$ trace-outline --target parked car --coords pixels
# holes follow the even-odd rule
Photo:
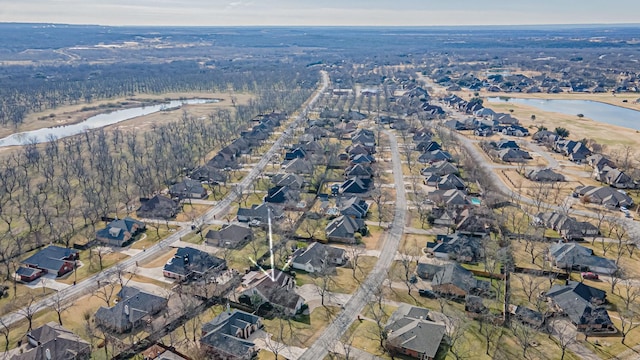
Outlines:
[[[581,275],[583,279],[594,280],[598,280],[599,278],[598,274],[591,272],[582,272]]]
[[[438,295],[434,292],[430,290],[426,289],[419,289],[419,291],[418,291],[420,296],[425,297],[430,299],[434,299],[438,297]]]
[[[413,284],[417,283],[418,280],[417,279],[416,275],[412,275],[409,279],[409,283]]]

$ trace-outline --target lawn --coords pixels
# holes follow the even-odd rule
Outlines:
[[[339,293],[352,294],[359,286],[360,282],[362,282],[373,268],[378,259],[378,258],[370,256],[360,256],[358,262],[358,268],[355,273],[355,279],[353,269],[341,267],[336,268],[336,273],[331,276],[331,282],[329,285],[329,291]],[[302,271],[296,271],[296,284],[299,286],[306,284],[315,284],[320,285],[323,279]]]
[[[308,347],[312,345],[315,340],[319,337],[324,328],[333,320],[340,310],[339,307],[330,306],[326,307],[318,307],[308,316],[299,316],[289,321],[276,319],[263,319],[264,330],[272,335],[272,339],[288,345],[300,347]]]
[[[102,262],[103,269],[100,268],[98,255],[97,257],[94,249],[83,251],[80,252],[80,258],[79,258],[83,265],[75,270],[76,274],[72,272],[62,278],[57,279],[58,282],[67,284],[71,284],[75,281],[79,282],[86,278],[115,265],[128,258],[130,256],[117,252],[113,252],[103,255]],[[94,254],[91,254],[92,250]]]
[[[377,250],[381,248],[383,243],[386,229],[375,225],[368,225],[369,234],[362,237],[362,242],[366,247],[367,250]]]
[[[131,248],[134,249],[143,249],[148,248],[152,246],[156,243],[170,234],[176,227],[171,225],[167,226],[159,225],[158,223],[157,228],[154,226],[147,225],[147,229],[140,239],[132,243]]]
[[[211,206],[207,205],[193,204],[189,204],[188,201],[182,204],[182,211],[176,215],[175,221],[187,222],[202,216],[205,212],[211,208]]]
[[[154,259],[148,262],[143,263],[139,264],[140,267],[145,268],[155,268],[164,266],[167,262],[170,259],[174,257],[177,251],[177,248],[172,248],[174,249],[169,249],[170,251],[158,256]]]

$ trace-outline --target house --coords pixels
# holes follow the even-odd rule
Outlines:
[[[228,174],[222,170],[211,166],[208,163],[204,165],[197,168],[190,173],[190,178],[203,182],[207,182],[213,184],[225,184],[228,180]]]
[[[524,306],[518,305],[509,304],[508,309],[509,313],[513,315],[513,317],[523,323],[538,329],[542,328],[546,320],[543,314],[537,311],[528,308]]]
[[[371,147],[367,147],[362,144],[358,143],[350,145],[346,149],[346,153],[351,157],[362,154],[365,155],[370,155],[373,153]]]
[[[431,212],[430,216],[433,220],[433,224],[441,226],[450,227],[457,224],[459,221],[459,212],[455,209],[444,208],[438,207],[434,207]]]
[[[356,196],[346,197],[348,198],[340,197],[336,199],[336,205],[339,210],[341,215],[348,216],[361,219],[365,218],[368,212],[369,208],[369,204],[364,200]]]
[[[484,252],[482,246],[482,240],[478,238],[455,234],[452,235],[437,235],[435,242],[428,242],[426,245],[426,252],[435,256],[436,258],[448,260],[453,260],[466,263],[476,263],[484,257]]]
[[[492,135],[493,135],[494,132],[492,127],[484,125],[479,125],[474,131],[474,135],[477,136],[484,137],[488,137]]]
[[[531,155],[527,152],[523,150],[519,149],[514,149],[510,148],[508,149],[504,149],[497,152],[497,158],[505,162],[523,162],[532,159]]]
[[[494,144],[494,148],[499,150],[506,149],[517,149],[521,148],[519,146],[514,140],[503,139]]]
[[[610,187],[582,186],[578,186],[573,193],[579,197],[584,197],[591,203],[604,205],[606,207],[612,209],[620,207],[631,207],[634,203],[631,197],[621,190],[617,190]]]
[[[287,160],[292,160],[296,158],[305,158],[307,155],[305,151],[302,148],[298,147],[291,151],[285,153],[284,159]]]
[[[418,157],[418,162],[423,163],[427,163],[431,164],[442,161],[452,161],[452,156],[448,152],[440,150],[435,150],[430,152],[426,152],[420,155],[419,159]]]
[[[578,222],[575,218],[556,212],[548,212],[546,213],[540,213],[534,218],[534,222],[543,225],[556,231],[566,240],[576,240],[599,235],[599,229],[594,225],[588,222]]]
[[[351,164],[370,164],[375,162],[375,158],[371,155],[362,154],[353,155],[350,159]]]
[[[447,161],[441,161],[432,164],[428,167],[421,170],[421,175],[426,176],[435,175],[439,176],[443,176],[451,174],[459,174],[459,171],[457,167],[451,163]]]
[[[579,163],[586,161],[587,157],[591,155],[591,150],[587,148],[585,144],[581,142],[571,140],[561,139],[555,142],[554,146],[554,150],[563,154],[569,157],[570,160]]]
[[[618,270],[615,261],[594,255],[593,250],[574,243],[558,243],[549,247],[548,252],[548,258],[555,267],[562,269],[566,269],[582,271],[589,271],[597,273],[610,275],[614,273]]]
[[[493,120],[497,121],[501,124],[510,125],[515,125],[519,124],[519,120],[513,117],[509,114],[503,113],[497,113],[493,116]]]
[[[489,314],[489,310],[484,304],[483,298],[475,295],[465,295],[465,311],[469,317],[476,319],[481,316],[485,316]]]
[[[467,199],[466,194],[462,191],[455,189],[451,189],[449,190],[436,190],[428,194],[428,198],[435,204],[439,206],[448,207],[446,208],[465,207],[471,204]]]
[[[343,182],[339,187],[339,193],[344,194],[366,194],[369,190],[372,182],[362,178],[358,177],[352,177]]]
[[[543,169],[534,169],[526,171],[525,177],[533,181],[542,182],[565,182],[565,177],[561,174],[555,172],[549,168]]]
[[[123,219],[117,219],[111,222],[103,229],[96,231],[96,239],[108,245],[121,247],[126,245],[132,240],[134,236],[146,229],[145,223],[134,219],[130,217],[126,217]]]
[[[429,152],[437,150],[440,150],[441,148],[440,144],[434,141],[423,141],[415,145],[415,150],[421,152]]]
[[[267,194],[264,198],[264,202],[267,203],[283,204],[289,200],[290,198],[288,191],[289,190],[287,186],[276,186],[269,189],[268,190]]]
[[[173,200],[167,197],[159,195],[157,195],[150,199],[141,199],[141,205],[137,212],[138,217],[142,218],[159,219],[168,220],[174,217],[177,213],[179,209],[179,204]]]
[[[356,164],[345,169],[345,177],[348,178],[354,177],[365,178],[372,178],[373,176],[373,169],[369,166],[361,164]]]
[[[205,189],[200,181],[189,179],[187,178],[180,182],[173,185],[169,187],[169,192],[172,197],[176,197],[180,199],[190,198],[197,199],[201,199],[207,196],[207,190]]]
[[[241,222],[249,222],[254,220],[260,223],[266,224],[268,221],[268,217],[270,216],[272,220],[281,219],[284,215],[284,211],[279,207],[271,204],[265,203],[260,204],[255,204],[250,208],[239,208],[237,212],[237,220]]]
[[[469,209],[464,209],[458,216],[459,220],[456,225],[456,233],[469,236],[482,237],[489,235],[493,228],[495,230],[494,221],[490,215],[488,216],[479,212],[470,212]]]
[[[453,174],[447,174],[449,175],[444,175],[436,185],[436,188],[440,190],[446,190],[455,189],[463,191],[466,191],[466,186],[464,182],[457,175]]]
[[[302,158],[297,158],[290,160],[285,160],[282,164],[283,171],[287,173],[300,174],[309,174],[313,173],[313,169],[314,167],[312,163],[308,159]]]
[[[273,185],[282,187],[285,186],[291,189],[298,190],[302,189],[306,184],[306,183],[303,177],[297,174],[285,173],[278,173],[274,175],[271,178]]]
[[[426,128],[424,128],[416,130],[412,137],[412,141],[419,143],[425,141],[431,141],[433,136],[433,134],[430,129]]]
[[[540,143],[553,144],[557,141],[561,139],[561,137],[554,132],[553,132],[546,130],[540,130],[533,134],[532,139]]]
[[[294,315],[299,312],[305,300],[294,291],[295,285],[295,280],[292,276],[277,269],[273,269],[265,273],[261,271],[251,272],[245,276],[242,287],[247,288],[242,293],[250,298],[254,306],[260,305],[261,303],[268,302],[275,308],[287,315]],[[255,304],[256,298],[260,299],[258,304]]]
[[[602,154],[594,154],[588,157],[587,158],[587,162],[594,170],[601,170],[606,166],[610,167],[611,168],[616,168],[615,163]]]
[[[16,271],[23,282],[31,281],[45,274],[54,274],[58,277],[62,276],[74,270],[75,266],[75,262],[79,257],[78,251],[73,249],[50,245],[31,256],[21,262],[22,266]]]
[[[71,331],[54,322],[49,322],[43,326],[33,329],[26,334],[27,346],[23,351],[17,352],[9,359],[14,360],[31,360],[62,359],[87,360],[91,357],[91,344]]]
[[[435,275],[443,269],[443,266],[426,263],[418,263],[416,269],[416,275],[421,278],[425,280],[432,280]]]
[[[474,116],[479,117],[493,118],[494,114],[495,115],[497,114],[492,110],[488,108],[483,108],[478,110],[477,109],[474,113]]]
[[[305,248],[297,249],[292,255],[291,267],[295,269],[302,270],[311,273],[324,273],[336,266],[344,265],[347,259],[345,250],[315,242]]]
[[[117,295],[118,301],[113,307],[100,307],[95,314],[94,318],[97,325],[105,329],[118,333],[122,333],[127,332],[145,323],[162,310],[167,308],[168,301],[166,298],[152,294],[130,286],[124,286]]]
[[[393,354],[400,354],[422,360],[430,360],[435,358],[445,336],[446,329],[444,325],[428,320],[428,310],[423,308],[413,307],[403,304],[393,313],[385,327],[387,335],[385,342],[385,347]]]
[[[183,354],[177,351],[174,347],[170,347],[160,343],[156,343],[150,347],[146,350],[141,353],[143,360],[191,360],[190,358]]]
[[[200,340],[200,344],[206,347],[208,354],[217,359],[240,360],[248,360],[254,358],[259,350],[254,343],[248,340],[249,336],[261,328],[262,324],[260,317],[240,310],[235,309],[231,311],[228,307],[227,310],[223,312],[207,323],[202,326],[202,336]]]
[[[214,256],[194,248],[188,247],[183,248],[179,248],[174,256],[163,266],[163,275],[168,278],[175,279],[182,281],[200,277],[205,274],[216,273],[226,269],[226,260]]]
[[[471,272],[460,265],[456,263],[457,264],[447,264],[438,272],[433,276],[432,283],[432,289],[439,294],[456,297],[464,297],[469,294],[478,295],[488,292],[490,287],[489,283],[475,278]]]
[[[332,220],[326,227],[325,232],[328,240],[332,241],[348,243],[356,243],[355,234],[358,233],[366,232],[366,227],[361,219],[355,219],[349,216],[342,215]]]
[[[623,172],[616,168],[606,165],[605,165],[600,168],[594,168],[593,175],[595,179],[599,181],[607,184],[614,188],[623,189],[634,189],[637,187],[637,183],[629,176]]]
[[[359,143],[367,147],[372,147],[376,145],[375,137],[375,133],[371,130],[365,129],[359,129],[353,134],[352,139],[352,143],[355,144]]]
[[[238,248],[253,240],[254,236],[252,230],[247,226],[243,224],[226,224],[219,230],[209,230],[205,236],[205,241],[209,244],[215,246],[229,248]]]
[[[599,305],[605,302],[606,293],[602,291],[578,282],[568,281],[566,285],[555,285],[546,292],[547,299],[556,310],[562,314],[566,315],[576,327],[578,331],[588,333],[613,333],[617,332],[605,308]]]
[[[516,125],[512,125],[506,127],[502,129],[501,133],[504,135],[520,137],[524,137],[529,135],[529,130],[521,126]]]

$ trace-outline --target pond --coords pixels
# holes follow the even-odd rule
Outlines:
[[[595,121],[630,128],[636,130],[640,130],[640,111],[621,107],[600,102],[587,100],[546,99],[520,98],[490,97],[486,99],[490,102],[508,102],[535,107],[543,111],[560,113],[568,115],[575,115],[582,114],[586,117]]]
[[[221,101],[218,99],[191,99],[187,100],[174,100],[161,104],[118,110],[93,116],[79,123],[62,126],[45,128],[17,133],[8,136],[0,139],[0,147],[23,145],[29,143],[40,143],[48,141],[53,137],[58,139],[82,133],[86,130],[99,128],[153,113],[160,111],[179,108],[183,105],[192,104],[196,104],[215,103]]]

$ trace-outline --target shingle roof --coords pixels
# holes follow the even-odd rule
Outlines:
[[[51,359],[62,360],[81,358],[88,358],[91,351],[90,344],[71,331],[66,329],[55,322],[50,322],[29,332],[27,336],[40,345],[36,347],[19,354],[16,354],[10,359],[15,360],[42,360],[47,359],[47,349]]]
[[[96,320],[108,327],[119,329],[126,329],[148,315],[156,312],[167,304],[168,300],[162,297],[148,293],[136,288],[130,287],[123,287],[120,293],[121,300],[115,305],[109,308],[103,307],[99,308],[95,315]]]
[[[55,272],[59,271],[62,266],[65,262],[65,259],[79,251],[73,249],[50,245],[24,260],[21,262],[24,264],[44,269]]]
[[[344,256],[345,250],[315,242],[303,249],[298,249],[292,256],[292,262],[300,264],[310,264],[315,268],[321,268],[332,265],[326,263],[328,259],[335,258],[341,258]]]
[[[425,355],[430,358],[435,357],[445,333],[445,326],[431,321],[427,320],[428,310],[415,307],[406,308],[402,306],[392,315],[389,324],[385,328],[388,333],[387,340],[389,344],[399,348],[409,349]]]
[[[219,267],[225,263],[225,260],[214,256],[194,248],[188,247],[183,248],[179,248],[175,255],[164,267],[164,271],[166,271],[184,276],[188,276],[192,274],[202,274],[211,269]]]

